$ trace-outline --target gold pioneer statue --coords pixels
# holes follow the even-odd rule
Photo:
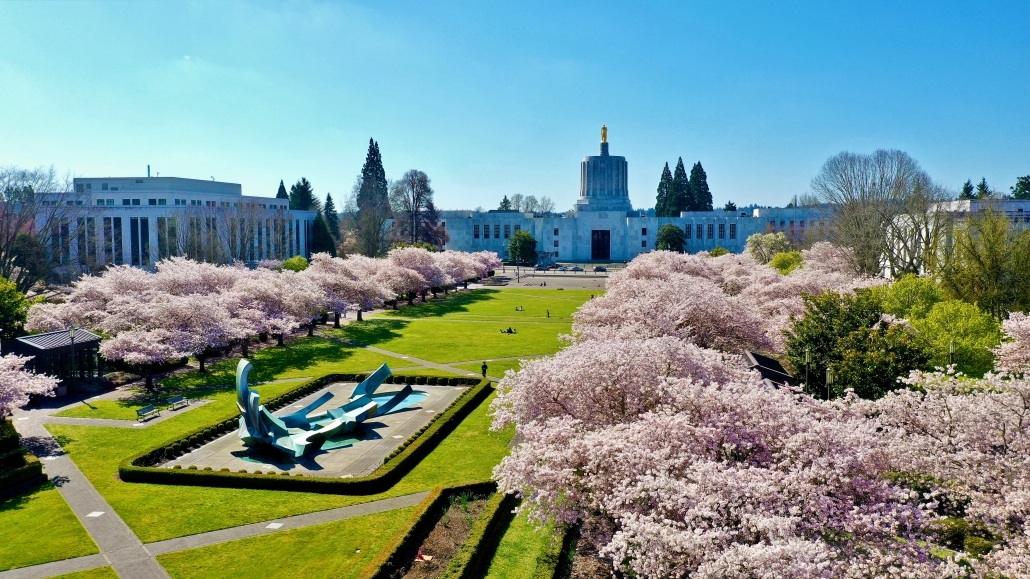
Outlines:
[[[606,143],[607,141],[607,130],[606,125],[602,125],[601,133],[602,143]]]

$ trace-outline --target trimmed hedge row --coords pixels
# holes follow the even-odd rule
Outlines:
[[[254,473],[205,470],[158,468],[154,466],[238,428],[239,412],[128,458],[119,465],[120,480],[130,482],[312,492],[331,494],[376,494],[391,487],[423,458],[493,391],[490,381],[465,378],[452,378],[460,384],[476,384],[460,395],[446,410],[435,415],[432,420],[386,458],[383,466],[367,477],[342,479],[280,475]],[[367,374],[330,374],[312,380],[271,399],[264,404],[272,412],[334,382],[363,380]]]
[[[15,449],[20,447],[20,438],[11,421],[0,417],[0,452],[3,452]]]
[[[483,494],[494,492],[496,487],[492,481],[445,487],[436,487],[418,506],[405,525],[382,549],[379,553],[359,574],[358,579],[389,579],[399,570],[407,566],[416,556],[419,549],[450,505],[450,497],[466,492],[477,494]]]
[[[472,528],[469,536],[459,551],[449,563],[443,577],[445,579],[469,579],[480,576],[487,566],[495,551],[505,530],[513,517],[513,510],[517,501],[515,495],[495,493],[490,499]]]
[[[579,537],[579,527],[566,528],[562,536],[562,540],[549,542],[537,559],[537,564],[532,579],[567,579],[571,574],[575,547]]]
[[[0,474],[0,491],[8,489],[43,476],[42,465],[38,458],[27,451],[23,450],[15,454],[18,458],[17,462],[21,462],[21,466],[15,466],[9,470],[3,470]]]

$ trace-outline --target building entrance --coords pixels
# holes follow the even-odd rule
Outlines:
[[[610,230],[592,230],[591,243],[591,260],[610,260]]]

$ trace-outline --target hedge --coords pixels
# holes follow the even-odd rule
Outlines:
[[[11,421],[0,417],[0,452],[3,452],[19,448],[21,443],[20,438]]]
[[[379,553],[359,574],[358,579],[387,579],[393,577],[398,570],[407,566],[416,556],[419,549],[450,505],[450,497],[466,492],[481,494],[495,492],[495,483],[487,481],[465,485],[444,487],[436,487],[418,506],[405,525],[382,549]]]
[[[0,471],[0,492],[43,476],[42,465],[37,457],[24,450],[17,453],[20,458],[21,465],[7,470]]]
[[[570,577],[571,573],[575,547],[579,537],[579,527],[566,528],[560,541],[551,541],[545,546],[543,552],[537,557],[537,564],[532,579],[564,579]]]
[[[494,493],[470,531],[470,535],[455,556],[449,563],[443,577],[445,579],[471,579],[482,574],[493,555],[505,530],[513,517],[513,511],[517,498],[511,494]]]
[[[384,465],[366,477],[339,479],[317,477],[289,476],[270,477],[265,474],[255,473],[160,468],[155,466],[166,460],[172,459],[188,450],[236,429],[241,415],[237,412],[213,423],[169,440],[158,446],[129,457],[118,466],[120,479],[127,482],[311,492],[330,494],[377,494],[390,488],[419,462],[492,392],[493,388],[489,380],[457,378],[462,383],[475,385],[463,392],[445,411],[438,413],[424,426],[384,459]],[[272,412],[334,382],[363,380],[367,374],[331,374],[316,378],[267,401],[264,405]]]

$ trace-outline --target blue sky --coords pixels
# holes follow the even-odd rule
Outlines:
[[[663,163],[702,161],[716,202],[782,204],[806,189],[826,158],[838,152],[898,148],[914,156],[931,175],[956,190],[968,177],[1007,191],[1019,175],[1030,174],[1030,4],[1023,2],[832,2],[511,3],[125,2],[0,2],[0,165],[51,165],[79,176],[135,176],[145,174],[147,163],[163,175],[241,182],[245,194],[273,196],[281,178],[288,184],[305,175],[322,197],[329,190],[339,202],[349,191],[364,160],[369,136],[379,141],[388,177],[417,167],[432,177],[439,207],[448,208],[494,207],[504,194],[549,195],[562,210],[576,201],[581,157],[597,153],[601,123],[608,124],[612,154],[627,156],[634,206],[650,207]]]

